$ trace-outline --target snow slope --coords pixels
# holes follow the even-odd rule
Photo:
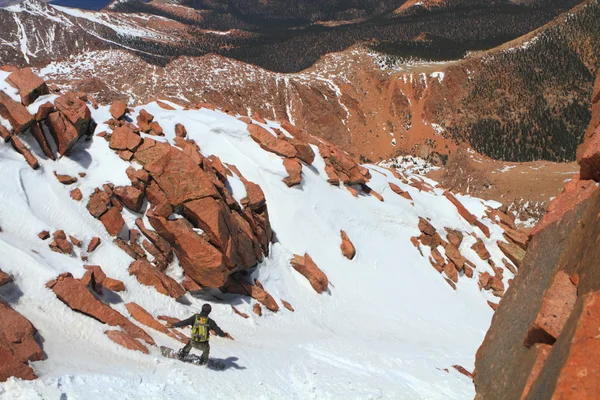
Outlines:
[[[457,363],[472,371],[475,353],[489,327],[492,311],[485,301],[493,297],[479,291],[476,274],[492,269],[469,248],[476,240],[467,235],[461,246],[462,254],[478,266],[474,279],[461,278],[455,292],[410,242],[410,236],[419,236],[418,216],[428,217],[442,235],[443,226],[473,233],[473,228],[457,214],[456,208],[436,188],[435,193],[422,192],[395,179],[389,170],[373,166],[370,186],[385,197],[384,203],[371,196],[353,197],[345,188],[328,185],[323,160],[318,154],[313,167],[303,166],[303,185],[290,189],[280,180],[287,175],[280,158],[261,149],[248,135],[245,124],[222,112],[203,109],[196,111],[166,111],[154,103],[144,106],[161,123],[170,142],[174,137],[174,124],[182,123],[205,155],[217,154],[223,162],[235,164],[246,178],[259,184],[264,190],[277,243],[273,244],[271,254],[253,273],[278,302],[284,298],[296,308],[294,313],[283,308],[277,313],[265,312],[260,318],[251,312],[255,300],[227,294],[223,303],[208,294],[196,298],[187,293],[188,306],[140,284],[126,272],[132,259],[113,244],[102,224],[90,215],[85,206],[92,190],[103,183],[130,184],[124,170],[130,164],[121,160],[101,138],[79,143],[71,156],[55,162],[43,158],[34,141],[28,141],[43,167],[35,172],[6,144],[0,142],[0,269],[14,276],[16,285],[4,285],[0,294],[37,327],[48,359],[32,364],[40,379],[31,382],[12,379],[0,385],[0,399],[153,399],[157,398],[200,399],[467,399],[475,396],[472,381],[449,367]],[[80,259],[54,253],[36,235],[41,231],[60,229],[86,242],[98,235],[103,243],[90,257],[88,264],[100,264],[109,277],[123,280],[128,290],[110,299],[111,306],[127,316],[124,304],[133,300],[155,316],[163,314],[183,318],[195,313],[207,299],[213,304],[213,318],[237,340],[212,339],[212,357],[224,360],[227,368],[221,372],[162,358],[156,347],[148,355],[124,349],[102,334],[109,327],[66,307],[44,284],[66,270],[78,278],[84,273]],[[329,293],[318,295],[289,264],[292,255],[308,252],[330,279]],[[502,238],[502,230],[485,219],[493,234],[490,240],[477,231],[500,266],[502,255],[494,242]],[[359,252],[353,262],[343,258],[340,249],[340,228],[346,231]],[[53,176],[54,171],[74,175],[82,171],[88,175],[70,188],[61,185]],[[484,204],[479,198],[459,197],[474,215],[483,216]],[[99,125],[97,132],[107,130],[108,107],[101,107],[92,113]],[[179,348],[182,344],[146,327],[158,344]],[[388,180],[410,192],[415,205],[389,190]],[[72,201],[68,194],[77,185],[84,194],[83,202]],[[235,198],[243,197],[243,186],[232,180]],[[233,313],[230,303],[251,316],[246,320]],[[173,264],[168,274],[181,280],[180,266]],[[131,228],[136,215],[130,213],[125,219]],[[49,97],[38,100],[29,110],[33,110]],[[504,279],[513,278],[507,270]]]

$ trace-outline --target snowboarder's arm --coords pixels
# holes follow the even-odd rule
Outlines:
[[[218,336],[223,337],[227,337],[227,333],[226,333],[218,326],[214,320],[210,319],[209,320],[209,328],[215,332]]]
[[[187,319],[186,319],[174,324],[171,326],[175,328],[182,327],[190,325],[193,325],[195,321],[195,315],[194,315]]]

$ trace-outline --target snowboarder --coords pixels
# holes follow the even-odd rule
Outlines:
[[[167,324],[167,328],[174,328],[192,325],[192,336],[187,343],[178,353],[178,358],[183,361],[188,355],[191,349],[195,348],[202,351],[201,364],[205,364],[208,362],[210,349],[209,340],[211,330],[221,337],[226,337],[232,340],[234,340],[229,333],[224,332],[215,322],[215,321],[208,317],[212,309],[211,304],[203,304],[200,314],[196,314],[187,319],[174,324]]]

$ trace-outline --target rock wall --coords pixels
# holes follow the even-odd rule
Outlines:
[[[533,236],[519,273],[501,301],[485,339],[477,354],[475,381],[478,399],[546,399],[550,398],[589,399],[596,398],[600,392],[600,336],[600,270],[597,265],[600,258],[600,194],[597,183],[600,171],[600,148],[597,144],[600,136],[600,76],[595,85],[592,123],[577,157],[581,167],[581,178],[577,177],[565,187],[565,191],[553,202],[548,213],[533,231]]]

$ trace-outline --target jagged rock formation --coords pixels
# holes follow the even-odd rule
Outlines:
[[[516,399],[561,398],[590,399],[596,397],[600,390],[600,372],[597,361],[600,354],[600,341],[597,334],[600,327],[600,277],[597,265],[600,255],[597,243],[600,236],[600,194],[597,181],[586,181],[576,177],[553,203],[549,212],[536,227],[519,273],[505,295],[492,321],[492,325],[477,355],[475,383],[478,396],[482,400],[499,398]],[[592,123],[581,149],[581,178],[598,178],[600,151],[595,145],[600,126],[599,120],[600,86],[595,87]]]

